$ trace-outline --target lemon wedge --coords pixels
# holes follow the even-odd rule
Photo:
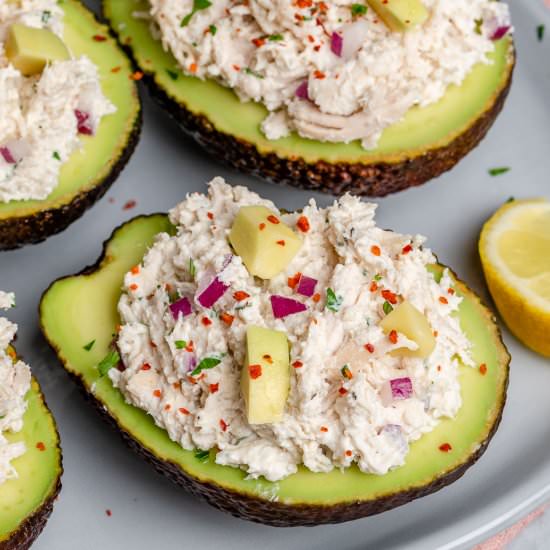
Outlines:
[[[550,201],[543,199],[512,200],[501,207],[486,223],[481,232],[479,244],[479,252],[486,280],[491,294],[500,313],[511,332],[526,346],[543,355],[550,356]]]

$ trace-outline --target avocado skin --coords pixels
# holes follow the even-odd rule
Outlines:
[[[505,83],[491,106],[469,127],[448,144],[393,163],[380,162],[372,163],[332,163],[324,161],[309,163],[300,157],[282,158],[273,153],[262,154],[253,143],[215,129],[206,116],[194,114],[157,84],[154,73],[144,67],[140,68],[144,75],[142,80],[151,96],[173,119],[185,134],[190,136],[210,154],[232,168],[276,183],[289,185],[303,189],[340,195],[348,192],[361,196],[380,197],[420,185],[447,172],[480,143],[490,129],[503,107],[512,83],[516,57],[512,49],[511,66]],[[137,67],[131,42],[118,41]],[[105,2],[102,0],[103,20],[109,25],[105,12]]]
[[[141,107],[134,121],[132,130],[128,138],[126,146],[119,157],[113,164],[112,168],[108,175],[87,191],[82,191],[68,203],[55,208],[47,209],[31,215],[18,217],[7,218],[0,221],[0,251],[16,249],[28,244],[35,244],[43,241],[49,237],[64,230],[71,224],[79,218],[103,196],[118,177],[131,157],[139,141],[142,124],[142,114]]]
[[[509,381],[509,365],[511,358],[503,342],[496,318],[478,296],[461,281],[451,269],[447,268],[452,275],[460,292],[471,296],[477,304],[487,323],[491,326],[499,357],[499,362],[504,370],[504,380],[499,397],[495,404],[494,415],[488,422],[490,429],[485,440],[481,441],[466,461],[423,486],[415,487],[390,495],[367,501],[347,501],[324,505],[287,504],[283,502],[265,500],[224,488],[214,483],[201,481],[188,474],[179,466],[172,461],[160,459],[149,449],[133,438],[131,433],[121,427],[102,402],[88,391],[82,377],[69,369],[65,369],[84,397],[96,410],[102,419],[117,432],[132,450],[150,464],[158,472],[193,495],[203,500],[212,506],[237,518],[275,527],[311,526],[340,523],[375,515],[405,504],[413,500],[436,492],[457,480],[482,456],[500,424],[506,400]],[[89,275],[100,269],[106,258],[107,246],[117,232],[116,228],[110,237],[104,242],[102,254],[95,263],[85,268],[75,275]],[[41,330],[49,344],[63,366],[65,365],[61,351],[48,337],[46,328],[40,319]],[[74,277],[70,275],[53,282],[43,293],[42,300],[56,281]],[[145,219],[154,215],[134,217]]]
[[[27,517],[18,527],[16,530],[11,533],[9,538],[0,542],[0,550],[28,550],[43,530],[53,510],[54,505],[61,490],[61,477],[63,473],[62,454],[59,444],[60,438],[55,420],[53,420],[56,432],[60,463],[59,466],[60,470],[58,475],[56,484],[49,494],[44,500],[42,504],[32,515]],[[39,396],[44,406],[51,414],[41,389],[39,389]]]

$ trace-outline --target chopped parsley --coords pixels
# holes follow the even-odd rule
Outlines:
[[[191,278],[194,279],[196,274],[196,268],[194,262],[192,258],[189,259],[189,264],[188,268]]]
[[[543,24],[537,26],[536,31],[538,41],[541,42],[543,41],[545,33],[545,25]]]
[[[194,457],[198,460],[202,462],[206,462],[208,460],[210,452],[207,450],[196,449],[194,453]]]
[[[188,25],[191,19],[196,12],[209,8],[213,4],[208,0],[193,0],[193,6],[192,11],[183,18],[180,24],[180,27],[184,27]]]
[[[105,376],[108,372],[120,362],[120,356],[117,350],[111,350],[97,366],[98,371],[101,377]]]
[[[90,351],[94,345],[96,340],[95,339],[91,341],[82,347],[86,351]]]
[[[374,276],[374,280],[377,282],[379,282],[382,278],[383,277],[379,274],[377,274]]]
[[[195,376],[199,374],[204,370],[211,369],[221,363],[221,359],[214,357],[207,357],[202,359],[195,369],[191,372],[191,376]]]
[[[53,158],[59,161],[61,161],[61,158],[58,152],[59,151],[54,151],[52,155]]]
[[[333,312],[337,312],[341,305],[343,300],[342,296],[336,295],[333,289],[329,287],[326,292],[326,308]]]
[[[253,70],[248,67],[245,68],[245,73],[253,76],[260,79],[264,79],[264,76]]]
[[[488,170],[489,175],[494,176],[498,176],[506,173],[510,171],[510,167],[495,167],[497,168],[492,168]]]
[[[187,347],[187,342],[184,340],[177,340],[174,342],[176,349],[183,349]]]
[[[216,26],[211,24],[210,26],[209,24],[209,30],[212,36],[215,36],[217,32],[217,28]]]
[[[394,308],[393,307],[388,301],[385,301],[383,305],[383,310],[386,315],[387,315],[392,312]]]
[[[281,34],[273,34],[268,36],[268,40],[271,41],[282,41],[283,39],[283,35]]]
[[[475,26],[475,33],[481,35],[482,33],[483,19],[479,18],[481,19],[476,19],[474,20]]]
[[[364,4],[353,3],[351,6],[351,13],[353,17],[364,15],[367,13],[367,6],[363,5]]]
[[[179,75],[178,72],[170,69],[166,69],[166,72],[171,79],[175,81],[176,80],[177,80]]]

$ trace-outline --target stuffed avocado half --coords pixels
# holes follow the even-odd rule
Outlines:
[[[51,235],[63,230],[105,193],[128,161],[138,141],[141,124],[141,106],[132,66],[105,26],[98,23],[93,14],[76,0],[64,0],[55,5],[55,14],[45,8],[41,16],[36,11],[38,4],[27,14],[25,6],[12,2],[6,6],[6,55],[9,63],[3,71],[8,71],[5,86],[19,86],[18,93],[36,80],[31,107],[35,116],[22,110],[20,116],[28,126],[22,136],[16,136],[9,125],[2,128],[7,140],[0,144],[1,173],[8,178],[0,187],[0,233],[0,250],[11,249],[27,244],[39,242]],[[73,115],[59,100],[65,79],[68,93],[80,88],[81,92]],[[51,120],[51,129],[31,125],[36,120]],[[21,108],[19,104],[9,107],[11,115]],[[77,132],[76,136],[66,137],[75,124]],[[73,96],[67,98],[66,106],[73,105]],[[62,40],[53,31],[59,33],[62,27]],[[38,24],[44,25],[44,29],[34,28]],[[100,96],[94,90],[99,84]],[[42,162],[37,156],[43,152]]]
[[[105,418],[120,431],[129,444],[167,476],[214,506],[242,518],[276,526],[307,525],[345,521],[381,512],[440,489],[460,477],[483,453],[498,426],[505,402],[509,359],[493,316],[467,287],[442,266],[432,265],[420,278],[433,289],[444,288],[445,294],[433,297],[433,310],[422,308],[418,298],[402,289],[384,271],[370,273],[358,300],[372,303],[373,318],[349,317],[355,299],[338,284],[344,268],[337,261],[331,287],[325,288],[328,274],[291,274],[324,221],[311,203],[301,214],[280,215],[269,203],[258,198],[231,215],[231,232],[221,213],[196,195],[189,198],[197,207],[193,221],[183,205],[171,212],[172,223],[180,215],[177,229],[162,215],[135,218],[114,232],[97,263],[80,274],[58,280],[44,294],[40,308],[42,330],[67,371],[75,378]],[[211,257],[190,260],[185,249],[177,262],[184,285],[156,283],[149,269],[173,264],[159,257],[161,250],[179,250],[176,241],[202,228],[193,240],[218,229],[239,256],[215,253],[221,263],[212,271],[204,267]],[[365,253],[375,262],[388,260],[389,248],[396,247],[400,267],[427,260],[419,239],[385,232],[379,246],[369,242]],[[322,329],[335,334],[359,320],[359,332],[346,328],[345,343],[334,349],[328,362],[311,354],[316,342],[300,335],[304,326],[310,335]],[[143,349],[132,347],[143,335],[148,318],[158,312],[171,329],[146,332]],[[163,380],[155,350],[175,358],[176,378]],[[353,425],[371,405],[376,408],[379,424]],[[346,196],[330,215],[362,207]],[[318,393],[323,398],[318,413],[310,414]],[[191,299],[189,277],[200,281]],[[221,340],[227,338],[228,350],[215,354]],[[448,389],[445,400],[429,385]],[[457,347],[464,363],[446,352]],[[371,213],[367,212],[362,221],[369,226]],[[335,343],[326,335],[326,350]],[[368,276],[345,264],[359,277]],[[369,369],[377,375],[367,383]],[[229,192],[219,181],[212,185]],[[117,348],[110,347],[117,332]],[[320,384],[312,389],[305,380]],[[362,219],[355,219],[358,234]],[[409,413],[419,422],[406,420]]]
[[[286,137],[269,140],[262,128],[269,112],[263,104],[253,101],[241,102],[233,90],[218,83],[207,74],[201,76],[205,81],[189,75],[195,71],[200,72],[202,53],[195,59],[193,50],[182,47],[182,57],[188,55],[189,63],[185,71],[181,72],[181,58],[177,60],[163,46],[150,32],[150,21],[133,15],[147,13],[152,5],[144,0],[135,5],[109,0],[103,0],[103,11],[120,41],[144,73],[144,81],[155,98],[188,134],[192,136],[211,153],[237,169],[255,174],[273,181],[339,194],[348,191],[357,194],[380,196],[422,183],[450,169],[483,138],[502,108],[510,86],[515,59],[513,40],[508,34],[502,35],[503,26],[493,32],[494,50],[487,55],[489,63],[477,63],[458,85],[449,85],[441,99],[426,106],[411,108],[401,120],[386,127],[374,146],[364,149],[358,139],[348,143],[319,141],[331,133],[331,128],[320,131],[317,139],[302,137],[294,131]],[[259,48],[273,48],[283,43],[283,35],[265,33],[251,39]],[[237,66],[240,74],[254,80],[256,70]],[[325,36],[322,48],[335,50],[334,37]],[[220,36],[221,30],[206,24],[204,34]],[[310,77],[309,91],[328,80],[328,71],[327,80],[320,80]],[[154,1],[155,9],[159,17],[165,17],[161,1]],[[208,8],[193,13],[190,25],[195,18],[207,17]],[[231,77],[222,75],[218,78],[231,83]],[[245,89],[246,100],[255,92]],[[218,57],[223,57],[223,46],[219,47]],[[366,14],[373,13],[369,1],[367,8]],[[298,5],[310,6],[318,3],[305,2]],[[309,113],[302,115],[309,124]],[[318,12],[306,20],[319,17]],[[388,90],[388,98],[392,97],[393,90]],[[356,24],[362,15],[354,16]],[[330,87],[325,94],[332,94]]]

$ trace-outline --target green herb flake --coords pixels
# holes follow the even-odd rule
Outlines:
[[[207,450],[196,449],[194,453],[194,457],[198,460],[202,462],[206,462],[209,458],[210,452]]]
[[[176,340],[174,343],[176,349],[183,349],[187,347],[187,342],[184,340]]]
[[[507,199],[506,203],[510,203],[515,201],[515,197],[511,196]]]
[[[543,24],[537,26],[536,31],[538,41],[541,42],[543,41],[545,33],[545,25]]]
[[[278,41],[282,41],[284,38],[282,34],[273,34],[268,36],[268,40],[273,42]]]
[[[329,287],[326,292],[326,308],[331,311],[336,312],[339,310],[343,300],[342,296],[336,295],[333,289]]]
[[[383,305],[383,310],[386,315],[387,315],[392,312],[394,308],[393,307],[388,301],[385,301]]]
[[[482,33],[483,19],[479,18],[481,19],[474,19],[475,27],[474,29],[476,34],[481,35]]]
[[[188,270],[190,275],[192,279],[194,279],[196,275],[196,267],[192,258],[189,259],[189,263]]]
[[[90,351],[94,345],[96,341],[95,339],[91,341],[82,347],[86,351]]]
[[[249,75],[253,76],[260,79],[264,79],[264,76],[253,70],[248,67],[245,68],[245,73]]]
[[[217,28],[216,26],[211,24],[210,26],[209,24],[209,30],[212,36],[215,36],[217,32]]]
[[[51,12],[48,10],[44,10],[42,13],[41,19],[42,23],[47,24],[51,17]]]
[[[101,377],[105,376],[108,372],[120,362],[120,356],[117,350],[111,350],[97,366],[98,371]]]
[[[221,363],[221,359],[214,357],[207,357],[202,359],[195,369],[191,372],[191,376],[196,376],[204,370],[211,369]]]
[[[188,25],[191,19],[196,12],[209,8],[213,4],[208,0],[193,0],[193,7],[191,12],[183,18],[180,24],[180,27],[184,27]]]
[[[495,167],[497,168],[492,168],[488,170],[489,175],[494,176],[498,176],[506,173],[512,170],[508,167]]]
[[[166,69],[166,72],[171,79],[175,81],[178,79],[179,75],[180,74],[176,71],[170,69]]]
[[[383,277],[379,274],[376,274],[374,277],[374,281],[379,282],[382,278]]]
[[[354,3],[351,6],[351,15],[355,17],[365,15],[367,12],[368,7],[362,4]]]
[[[54,151],[52,155],[53,158],[59,161],[61,161],[61,158],[59,153],[57,152],[59,151]]]

